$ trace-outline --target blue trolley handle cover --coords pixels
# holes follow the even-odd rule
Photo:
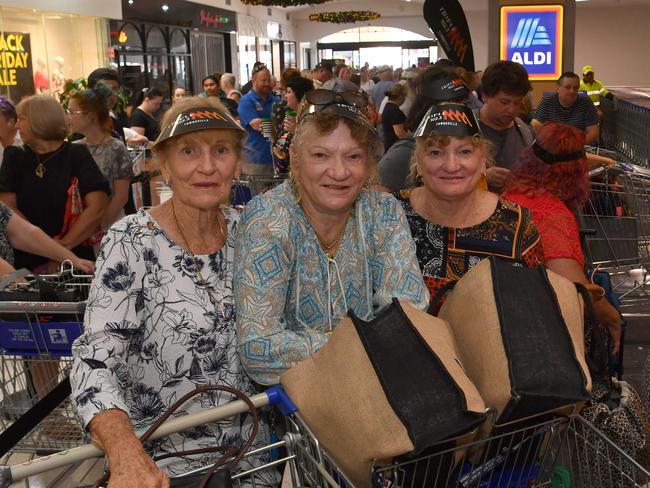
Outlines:
[[[278,407],[283,415],[287,416],[295,413],[298,409],[288,396],[281,386],[274,386],[265,391],[267,395],[269,401],[269,405],[273,405]]]

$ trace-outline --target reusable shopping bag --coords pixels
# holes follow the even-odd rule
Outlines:
[[[574,283],[542,267],[526,268],[492,257],[484,260],[466,273],[456,284],[442,305],[438,316],[449,322],[456,340],[461,360],[469,377],[476,386],[488,406],[497,410],[497,423],[514,421],[570,404],[581,404],[590,399],[591,379],[585,358],[583,301]]]
[[[417,454],[438,442],[466,434],[485,422],[485,405],[478,392],[463,370],[448,324],[413,307],[409,304],[395,300],[368,323],[351,314],[337,326],[330,340],[323,348],[282,375],[280,382],[310,429],[356,486],[369,486],[372,461],[388,462],[394,457],[409,453]]]

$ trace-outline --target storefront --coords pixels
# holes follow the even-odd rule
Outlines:
[[[132,101],[143,88],[160,88],[166,96],[170,97],[174,87],[182,87],[191,93],[200,93],[202,78],[210,74],[232,71],[231,34],[237,31],[236,14],[226,10],[181,0],[170,0],[164,3],[152,0],[122,0],[122,20],[110,22],[111,65],[121,73],[124,85],[131,93]]]
[[[106,19],[96,17],[60,12],[2,6],[0,10],[0,93],[17,102],[22,98],[37,93],[51,94],[58,97],[63,90],[66,80],[84,78],[95,68],[106,65],[107,59],[106,47],[108,31]]]
[[[296,42],[283,39],[284,34],[282,25],[276,22],[270,22],[247,16],[238,15],[238,24],[239,81],[242,85],[250,80],[254,62],[259,61],[268,66],[272,74],[279,78],[284,69],[297,66],[296,51]]]

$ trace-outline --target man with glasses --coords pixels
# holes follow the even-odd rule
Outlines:
[[[250,162],[243,165],[244,172],[250,174],[268,174],[273,173],[273,161],[271,151],[272,136],[271,123],[272,104],[280,100],[273,95],[271,88],[271,76],[267,67],[261,64],[254,69],[252,75],[252,90],[242,97],[238,107],[241,125],[248,131],[248,138],[245,146]]]

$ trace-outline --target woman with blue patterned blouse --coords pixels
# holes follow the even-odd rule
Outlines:
[[[238,233],[234,283],[237,312],[237,342],[243,365],[254,380],[266,385],[278,383],[281,374],[322,347],[337,324],[350,310],[363,319],[369,320],[394,297],[412,302],[417,308],[426,309],[428,297],[415,256],[415,249],[402,208],[394,197],[368,188],[382,150],[377,134],[360,107],[366,99],[347,92],[338,94],[324,90],[314,90],[306,95],[291,148],[291,178],[280,186],[251,200],[244,212]]]
[[[244,415],[199,427],[152,442],[143,449],[134,432],[145,430],[179,398],[197,387],[208,385],[227,385],[248,394],[254,393],[251,383],[242,369],[235,347],[232,283],[234,242],[239,213],[222,205],[229,201],[232,181],[238,174],[245,133],[219,102],[201,98],[188,98],[174,104],[163,120],[163,130],[154,146],[163,175],[173,189],[173,197],[161,205],[124,218],[110,228],[102,243],[86,311],[83,335],[75,341],[73,348],[74,361],[71,379],[74,402],[90,433],[92,440],[106,451],[111,470],[111,487],[168,487],[167,474],[177,475],[214,462],[215,453],[170,458],[156,466],[151,458],[195,449],[239,446],[249,437],[252,427],[251,415]],[[230,402],[234,397],[222,391],[196,396],[177,411],[176,415],[184,415]],[[257,486],[268,487],[276,483],[272,472],[256,477]],[[241,463],[244,468],[259,465],[263,460],[253,457]],[[253,446],[268,442],[261,434]]]

